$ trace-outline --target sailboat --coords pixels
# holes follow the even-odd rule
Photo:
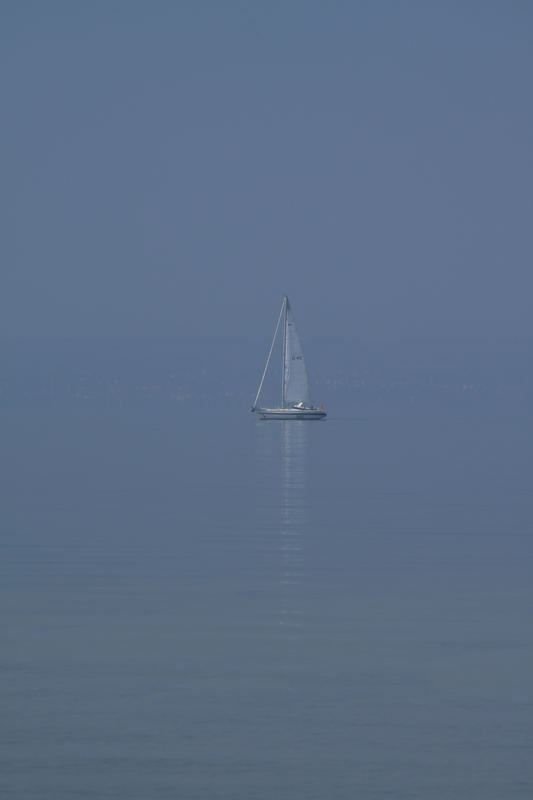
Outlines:
[[[274,335],[258,390],[251,411],[260,415],[262,419],[295,420],[319,420],[327,417],[323,407],[315,407],[311,403],[307,371],[300,342],[296,328],[293,313],[288,297],[284,296]],[[265,408],[258,405],[264,380],[267,373],[275,344],[281,324],[283,325],[282,385],[281,390],[281,406],[274,408]]]

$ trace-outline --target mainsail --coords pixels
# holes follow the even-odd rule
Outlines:
[[[285,336],[283,390],[282,407],[289,407],[301,402],[307,405],[310,401],[310,397],[308,377],[302,350],[294,319],[292,309],[287,298],[285,298],[286,309],[285,320]]]

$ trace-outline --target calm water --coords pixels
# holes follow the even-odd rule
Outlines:
[[[2,644],[0,791],[8,798],[185,798],[263,799],[384,798],[531,798],[533,794],[533,632],[531,430],[529,418],[444,412],[434,416],[406,411],[363,416],[332,414],[324,423],[260,422],[239,408],[212,416],[182,406],[176,411],[2,412],[4,452],[1,582]]]

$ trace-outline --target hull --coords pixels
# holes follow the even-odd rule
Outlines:
[[[261,419],[266,420],[319,420],[324,419],[327,415],[325,411],[314,408],[307,409],[285,408],[254,408],[253,412],[260,415]]]

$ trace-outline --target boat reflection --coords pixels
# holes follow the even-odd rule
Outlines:
[[[268,551],[270,558],[271,579],[279,584],[281,602],[277,612],[279,624],[286,626],[300,627],[302,619],[302,582],[305,576],[305,534],[308,521],[307,471],[308,465],[309,423],[305,421],[279,421],[274,424],[258,423],[256,428],[258,451],[259,480],[258,511],[265,538],[263,542],[264,553]]]
[[[308,424],[304,421],[281,421],[281,524],[280,528],[281,548],[281,577],[283,606],[281,624],[299,627],[301,623],[302,608],[301,597],[301,584],[304,577],[304,548],[308,509],[307,486],[307,470]]]

